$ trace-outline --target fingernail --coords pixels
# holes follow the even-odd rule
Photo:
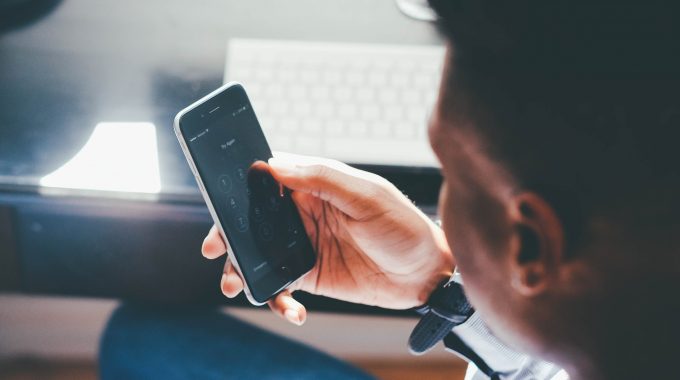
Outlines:
[[[301,322],[300,316],[298,312],[292,309],[287,309],[284,314],[287,320],[294,324],[299,326],[302,325],[302,320]]]
[[[289,161],[275,157],[273,157],[268,160],[269,165],[276,171],[282,174],[290,173],[295,171],[297,169],[297,165]]]
[[[226,296],[228,297],[228,295],[226,291],[227,276],[226,273],[223,273],[221,278],[220,285],[221,292]]]

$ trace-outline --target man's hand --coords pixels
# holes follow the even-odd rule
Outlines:
[[[293,191],[292,196],[299,209],[308,234],[317,252],[317,262],[312,271],[268,302],[271,309],[295,324],[302,324],[306,317],[306,309],[291,296],[291,291],[299,290],[347,301],[395,309],[405,309],[423,304],[437,285],[451,275],[454,265],[452,256],[442,231],[421,212],[394,186],[382,177],[350,167],[337,161],[285,154],[280,154],[268,161],[274,178]],[[203,243],[202,252],[205,257],[212,259],[222,256],[228,249],[214,226]],[[221,282],[222,292],[229,297],[234,297],[243,290],[242,280],[228,261]]]

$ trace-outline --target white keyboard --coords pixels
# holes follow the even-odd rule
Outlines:
[[[322,43],[273,40],[233,39],[229,41],[224,82],[237,81],[244,85],[272,149],[333,158],[349,163],[435,167],[439,166],[429,146],[427,135],[427,120],[435,101],[445,52],[442,46],[416,46]]]

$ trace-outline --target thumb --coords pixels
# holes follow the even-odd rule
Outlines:
[[[330,203],[344,213],[358,221],[369,217],[380,211],[379,200],[384,198],[387,192],[391,190],[391,184],[377,175],[353,168],[338,161],[313,157],[285,154],[278,154],[273,158],[269,159],[269,164],[272,170],[272,175],[283,185],[292,190],[310,194]]]

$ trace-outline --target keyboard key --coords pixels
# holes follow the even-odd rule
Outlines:
[[[311,110],[312,112],[311,105],[305,100],[301,100],[293,104],[293,115],[299,120],[303,120],[307,118],[311,115]]]
[[[439,62],[435,61],[424,61],[420,64],[420,68],[426,71],[429,71],[438,74],[441,72],[442,68],[442,64],[441,59]]]
[[[286,151],[290,151],[292,148],[292,137],[278,133],[276,134],[267,135],[267,139],[269,143],[272,150]]]
[[[263,83],[267,83],[273,80],[274,76],[274,73],[272,69],[259,67],[256,71],[255,69],[255,78],[258,82]]]
[[[327,124],[326,122],[325,131],[327,136],[332,137],[339,137],[344,135],[345,134],[344,125],[341,121],[337,120],[330,120]]]
[[[268,124],[263,124],[263,128],[266,132],[271,134],[280,132],[277,130],[280,129],[280,125],[277,119],[272,119],[271,120],[266,123]]]
[[[281,129],[283,132],[290,133],[297,131],[298,127],[298,122],[292,119],[283,119],[280,124]]]
[[[333,105],[329,103],[322,103],[320,104],[314,108],[314,115],[319,117],[321,119],[325,120],[329,119],[333,116],[335,109],[334,105]]]
[[[373,121],[377,120],[380,116],[380,109],[378,106],[368,103],[363,105],[362,104],[360,111],[360,117],[364,120],[369,121]]]
[[[265,89],[264,95],[268,97],[273,100],[276,100],[280,101],[284,94],[284,89],[282,85],[274,83],[270,84],[268,84]]]
[[[386,121],[400,121],[404,118],[403,108],[399,106],[393,105],[395,106],[389,106],[384,108],[384,117]]]
[[[279,100],[274,102],[269,106],[269,112],[272,116],[273,117],[279,117],[288,114],[288,103],[284,101]]]
[[[405,71],[412,72],[415,70],[420,70],[422,69],[416,67],[416,63],[411,61],[406,60],[397,62],[396,67],[401,71]]]
[[[288,103],[280,99],[277,101],[275,101],[270,105],[269,110],[270,111],[272,116],[280,116],[285,115],[289,112]]]
[[[295,139],[295,152],[299,154],[312,155],[319,155],[322,151],[321,147],[322,142],[321,138],[317,137],[303,136],[297,136]]]
[[[391,76],[390,81],[393,86],[398,87],[404,88],[408,86],[409,82],[409,72],[396,71],[391,74]]]
[[[362,121],[355,121],[349,125],[349,132],[350,136],[357,137],[362,137],[366,136],[368,131],[368,124]]]
[[[244,81],[249,79],[253,77],[254,73],[254,72],[250,66],[249,63],[245,63],[239,62],[239,63],[236,67],[232,68],[232,76],[236,79],[237,77],[239,81]]]
[[[334,99],[340,102],[345,102],[350,100],[352,95],[350,88],[340,86],[342,87],[335,87],[333,91],[333,95]]]
[[[393,125],[395,131],[394,136],[400,139],[412,139],[415,135],[415,129],[413,125],[405,122],[400,122]]]
[[[273,118],[265,115],[266,116],[258,116],[258,118],[260,125],[265,132],[269,132],[274,130],[275,129],[276,119]]]
[[[389,124],[389,123],[383,121],[379,121],[374,123],[373,123],[371,127],[371,134],[375,137],[387,137],[391,135],[391,128]]]
[[[263,88],[260,84],[254,83],[250,83],[247,87],[243,86],[246,88],[247,93],[253,97],[260,97],[262,94]]]
[[[283,68],[285,69],[281,69],[278,75],[279,80],[283,83],[292,83],[296,81],[298,77],[297,72],[293,69],[287,69]]]
[[[349,63],[349,67],[351,70],[351,72],[362,72],[366,70],[369,66],[371,63],[363,57],[357,57],[356,59],[352,59]]]
[[[369,74],[368,79],[368,84],[373,87],[381,87],[387,85],[388,80],[387,76],[384,71],[373,71]]]
[[[319,135],[322,130],[321,129],[321,125],[317,122],[313,120],[310,119],[302,121],[302,128],[301,128],[303,132],[308,133]]]
[[[356,115],[357,115],[358,109],[356,105],[351,103],[345,103],[338,106],[338,116],[343,119],[346,120],[351,120],[355,119]]]
[[[435,80],[432,76],[424,73],[416,73],[413,78],[413,85],[418,87],[425,88],[431,88]]]
[[[391,70],[394,66],[394,62],[389,58],[383,57],[385,58],[378,58],[373,61],[373,66],[376,70],[386,72]]]
[[[321,101],[329,99],[330,95],[330,91],[329,87],[321,86],[313,86],[310,90],[310,96],[313,100],[317,101]]]
[[[421,107],[415,106],[411,106],[406,109],[406,114],[407,120],[415,124],[420,123],[426,123],[426,111],[424,107],[420,106]]]
[[[307,94],[307,88],[304,86],[300,84],[295,84],[290,86],[288,94],[292,100],[296,101],[300,100],[305,99],[305,98]]]
[[[259,100],[256,102],[251,99],[253,106],[254,110],[258,115],[263,114],[267,114],[268,108],[269,103],[265,100]],[[259,99],[266,99],[266,97],[262,97]]]
[[[423,96],[421,92],[414,89],[412,90],[403,92],[401,98],[405,104],[414,104],[421,103],[424,101]]]
[[[308,86],[311,85],[318,83],[318,82],[320,78],[320,73],[317,71],[310,69],[308,69],[300,72],[300,81],[304,84]]]
[[[356,99],[360,102],[366,103],[373,102],[374,102],[375,96],[375,92],[372,88],[366,87],[359,87],[356,93]]]
[[[436,101],[437,93],[436,91],[426,91],[425,99],[425,103],[428,109],[430,109],[434,107]]]
[[[427,123],[421,128],[415,128],[415,130],[416,138],[422,140],[430,142],[429,141],[428,129],[429,125]]]
[[[397,102],[399,94],[397,91],[391,88],[385,88],[380,90],[378,94],[378,98],[381,103],[388,104],[393,104]]]
[[[346,83],[351,86],[357,87],[363,84],[365,80],[364,76],[361,72],[357,71],[348,71],[346,75]]]
[[[322,79],[324,83],[331,86],[338,85],[342,82],[342,76],[341,72],[333,70],[327,70],[329,71],[324,71],[322,74]]]

